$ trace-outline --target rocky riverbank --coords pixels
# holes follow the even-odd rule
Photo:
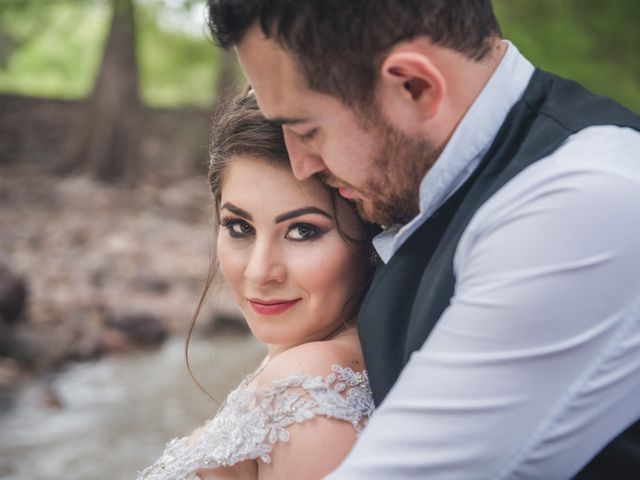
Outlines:
[[[204,178],[188,178],[165,185],[142,185],[132,189],[102,185],[84,177],[62,178],[46,174],[31,167],[8,167],[0,169],[0,389],[10,388],[24,376],[57,369],[71,359],[91,359],[115,352],[158,345],[172,333],[185,334],[212,257],[211,213],[209,196]],[[211,332],[218,328],[243,329],[228,293],[223,289],[202,313],[199,332]]]

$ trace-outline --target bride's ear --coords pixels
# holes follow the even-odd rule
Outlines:
[[[380,73],[379,93],[382,106],[389,118],[404,119],[411,122],[428,120],[437,115],[447,90],[446,82],[441,72],[427,56],[421,53],[412,51],[397,51],[389,54],[382,63]]]

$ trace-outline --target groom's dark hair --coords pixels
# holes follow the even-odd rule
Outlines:
[[[310,88],[337,97],[346,104],[364,106],[372,100],[377,78],[377,72],[385,53],[396,43],[425,35],[435,44],[453,49],[475,60],[482,60],[491,50],[491,40],[500,35],[500,28],[490,0],[208,0],[208,24],[215,39],[223,48],[239,43],[248,29],[257,21],[266,36],[274,39],[298,61]]]

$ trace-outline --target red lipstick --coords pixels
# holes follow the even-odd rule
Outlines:
[[[287,301],[289,300],[268,300],[270,301],[254,299],[249,299],[249,302],[256,313],[263,315],[276,315],[282,313],[287,310],[293,306],[302,299],[299,298],[298,299]]]

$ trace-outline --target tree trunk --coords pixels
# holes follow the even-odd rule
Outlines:
[[[108,182],[135,183],[140,173],[139,162],[140,119],[141,105],[138,89],[138,68],[136,58],[136,41],[133,0],[112,0],[113,8],[113,17],[102,60],[93,91],[88,102],[86,120],[80,131],[79,139],[65,166],[62,167],[63,172],[82,170],[87,171],[98,179]]]

